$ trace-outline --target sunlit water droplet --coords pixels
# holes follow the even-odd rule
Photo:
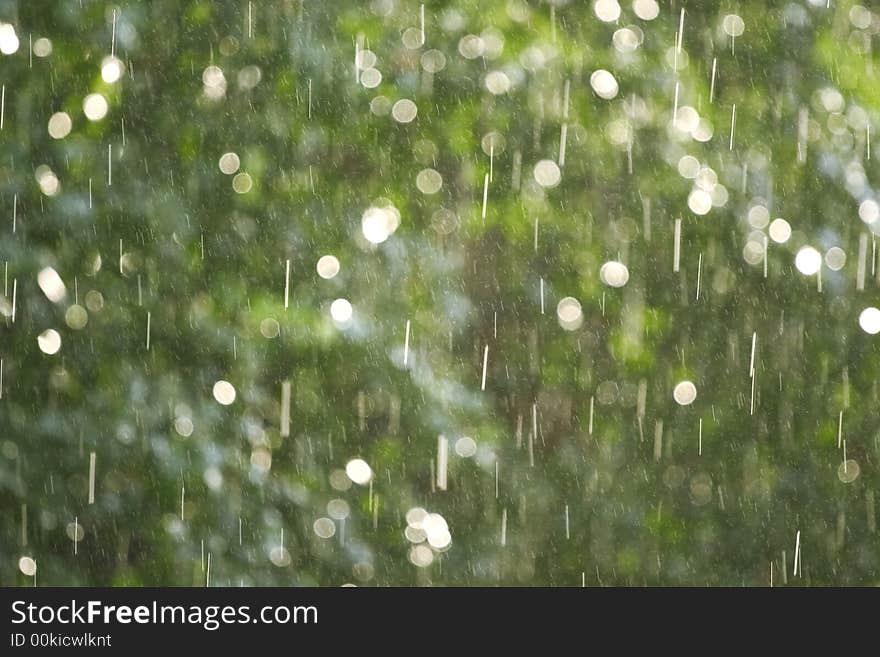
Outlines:
[[[702,189],[694,189],[690,194],[687,201],[689,209],[695,214],[701,216],[706,214],[712,209],[712,197],[709,193]]]
[[[348,462],[346,465],[345,471],[348,477],[355,483],[359,485],[365,485],[369,483],[373,475],[371,468],[363,459],[357,458]]]
[[[230,405],[236,400],[236,391],[232,384],[224,380],[218,380],[213,387],[213,396],[217,402],[223,405]]]
[[[55,329],[48,329],[40,334],[37,339],[39,348],[42,352],[48,355],[54,355],[61,349],[61,336]]]
[[[108,112],[109,106],[103,95],[96,93],[85,96],[83,103],[83,110],[86,117],[91,121],[98,121],[104,118]]]
[[[795,260],[795,265],[798,271],[804,275],[810,276],[816,274],[820,269],[822,262],[822,256],[817,250],[809,246],[805,246],[798,251]]]
[[[673,390],[673,396],[675,401],[680,405],[689,405],[695,401],[697,394],[696,386],[690,381],[685,380],[678,383]]]
[[[768,230],[770,238],[777,243],[785,243],[790,239],[792,231],[790,224],[784,218],[776,218],[771,222]]]
[[[603,22],[612,23],[618,20],[621,14],[621,8],[617,0],[595,0],[593,7],[595,15]]]
[[[659,4],[654,0],[634,0],[633,5],[633,10],[638,18],[649,21],[655,19],[659,14]]]
[[[566,330],[570,331],[575,330],[581,326],[583,321],[583,314],[581,305],[579,301],[572,297],[565,297],[558,302],[557,307],[557,315],[560,326]]]
[[[72,129],[72,121],[70,116],[65,112],[57,112],[51,116],[48,123],[48,132],[51,137],[55,139],[62,139],[69,135]]]
[[[313,530],[316,535],[321,538],[326,539],[332,538],[336,532],[336,525],[332,519],[325,517],[321,517],[316,520],[313,525]]]
[[[558,165],[553,160],[541,160],[534,166],[534,177],[538,184],[546,188],[551,188],[557,186],[561,180],[561,171]]]
[[[614,75],[608,71],[603,69],[595,70],[591,75],[590,80],[591,86],[596,94],[601,98],[609,100],[614,98],[618,95],[619,87]]]
[[[28,556],[23,556],[19,559],[18,566],[20,571],[26,576],[31,577],[35,575],[37,568],[36,562],[32,557]]]
[[[11,55],[18,51],[20,43],[14,27],[12,24],[0,23],[0,52],[5,55]]]
[[[628,268],[622,263],[615,261],[608,261],[602,265],[599,272],[600,280],[607,285],[616,288],[623,287],[628,282],[629,278]]]
[[[442,188],[442,175],[432,168],[428,168],[418,172],[416,179],[416,187],[423,193],[429,195],[437,193]]]
[[[399,123],[407,124],[411,122],[416,118],[417,112],[417,107],[415,103],[408,99],[401,99],[394,103],[391,110],[392,117]]]
[[[320,277],[324,279],[332,279],[340,272],[340,262],[334,255],[324,255],[318,261],[316,267],[317,272]]]
[[[220,158],[218,164],[221,172],[227,175],[231,175],[237,172],[240,166],[240,160],[238,155],[233,152],[226,152]]]
[[[350,321],[353,315],[353,308],[350,302],[342,297],[333,301],[330,307],[330,313],[333,320],[338,323],[344,324]]]
[[[872,335],[880,333],[880,309],[873,307],[867,307],[860,313],[859,320],[860,327],[867,333]]]
[[[38,285],[47,298],[52,302],[57,303],[63,300],[66,295],[66,288],[61,278],[55,269],[51,267],[45,267],[37,275]]]
[[[101,76],[105,83],[112,84],[120,80],[125,70],[123,62],[118,58],[112,55],[104,58],[101,65]]]

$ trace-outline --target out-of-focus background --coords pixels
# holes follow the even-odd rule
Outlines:
[[[878,583],[877,487],[880,450],[880,294],[878,166],[880,11],[847,0],[779,2],[529,1],[360,2],[0,1],[0,584],[7,585],[870,585]]]

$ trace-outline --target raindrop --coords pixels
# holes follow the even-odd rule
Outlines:
[[[580,302],[576,299],[572,297],[565,297],[558,302],[557,307],[557,315],[560,326],[564,329],[570,331],[575,330],[581,326],[583,321],[583,314]]]
[[[795,265],[799,272],[808,276],[815,275],[820,269],[822,262],[822,256],[817,250],[809,246],[805,246],[798,251],[795,260]]]
[[[333,537],[336,532],[336,525],[330,518],[322,517],[314,521],[313,528],[314,533],[319,537],[323,539],[328,539]]]
[[[112,84],[120,80],[124,73],[125,68],[123,62],[118,58],[112,55],[111,55],[104,58],[101,65],[101,76],[105,83]]]
[[[20,571],[26,576],[31,577],[36,574],[37,566],[35,560],[29,556],[23,556],[19,559],[18,566]]]
[[[541,187],[550,188],[555,187],[560,183],[561,177],[561,171],[558,165],[553,160],[541,160],[535,165],[533,174],[535,179]]]
[[[365,485],[369,483],[373,475],[371,468],[363,459],[357,458],[348,462],[346,465],[345,471],[348,477],[355,483],[359,485]]]
[[[683,406],[693,403],[697,395],[697,390],[694,384],[690,381],[685,380],[678,383],[673,390],[673,396],[676,403]]]
[[[610,100],[617,96],[619,89],[617,81],[609,71],[602,69],[593,72],[590,78],[590,84],[596,94],[604,99]]]
[[[427,168],[418,173],[416,179],[416,187],[423,193],[429,195],[437,193],[442,186],[442,176],[435,170],[431,168]]]
[[[867,307],[860,313],[859,320],[859,324],[862,329],[869,334],[874,335],[880,333],[880,309],[873,307]]]
[[[340,272],[340,262],[334,255],[325,255],[320,258],[317,263],[316,269],[319,276],[324,279],[332,279]]]
[[[83,102],[83,110],[86,117],[91,121],[98,121],[104,118],[108,112],[109,108],[108,103],[102,94],[95,93],[86,96]]]
[[[55,329],[48,329],[39,335],[37,339],[39,348],[42,352],[48,355],[54,355],[61,349],[61,336]]]
[[[408,99],[401,99],[394,103],[391,110],[392,117],[399,123],[407,124],[411,122],[416,118],[417,112],[417,107],[415,103]]]
[[[51,137],[55,139],[62,139],[69,135],[72,129],[72,121],[70,116],[65,112],[57,112],[50,117],[48,124],[48,132]]]
[[[343,298],[338,298],[331,303],[330,310],[331,317],[334,321],[340,324],[345,324],[351,320],[353,313],[353,309],[351,303],[347,300]]]
[[[221,172],[227,175],[231,175],[237,172],[240,166],[240,160],[238,155],[233,152],[227,152],[220,157],[219,162],[219,168]]]
[[[629,276],[628,268],[622,263],[615,261],[608,261],[602,265],[599,272],[600,280],[608,286],[618,288],[623,287],[628,282]]]
[[[790,224],[784,218],[776,218],[771,222],[768,230],[770,238],[777,243],[786,243],[789,239],[791,237],[792,231]]]
[[[466,436],[464,436],[457,439],[454,446],[454,450],[457,455],[464,458],[469,458],[474,456],[477,451],[477,445],[473,438]]]
[[[230,405],[236,400],[236,391],[232,384],[224,380],[218,380],[213,387],[213,396],[217,402],[223,405]]]
[[[47,298],[52,302],[57,303],[63,300],[66,295],[66,288],[61,278],[56,271],[51,267],[45,267],[37,275],[38,285]]]

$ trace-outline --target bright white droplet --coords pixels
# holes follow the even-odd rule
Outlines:
[[[704,190],[700,189],[694,189],[690,194],[687,201],[689,209],[696,215],[705,215],[712,209],[712,196]]]
[[[56,174],[46,165],[39,165],[35,171],[35,176],[42,193],[48,196],[54,196],[60,191],[60,182]]]
[[[795,260],[795,265],[799,272],[808,276],[815,275],[820,269],[822,262],[822,256],[817,250],[809,246],[805,246],[798,251]]]
[[[30,577],[35,575],[37,568],[36,563],[34,559],[28,556],[22,556],[19,560],[18,565],[19,569],[24,575]]]
[[[615,261],[608,261],[602,265],[599,272],[600,280],[607,285],[617,288],[623,287],[628,282],[629,276],[628,268],[622,263]]]
[[[535,165],[533,173],[535,179],[542,187],[549,188],[555,187],[560,183],[561,177],[561,171],[558,165],[553,160],[541,160]]]
[[[680,405],[689,405],[695,401],[697,394],[697,390],[694,384],[690,381],[685,380],[678,383],[673,390],[673,396],[675,401]]]
[[[451,542],[451,535],[446,521],[440,514],[434,513],[430,513],[423,519],[421,529],[425,532],[429,544],[432,548],[440,550],[445,549]]]
[[[333,301],[330,307],[330,313],[333,320],[341,324],[346,323],[351,320],[353,313],[353,309],[351,303],[342,297]]]
[[[839,271],[845,265],[846,259],[845,251],[839,247],[835,246],[826,251],[825,262],[829,269],[833,271]]]
[[[71,132],[72,126],[72,121],[70,116],[65,112],[57,112],[50,117],[48,124],[48,131],[50,136],[55,139],[61,139],[65,137]]]
[[[785,243],[790,239],[792,231],[790,224],[784,218],[776,218],[770,223],[769,230],[769,235],[772,240],[777,243]]]
[[[112,84],[118,81],[122,76],[124,72],[124,63],[118,58],[112,55],[104,58],[101,67],[101,76],[105,83]]]
[[[64,299],[66,292],[66,288],[59,274],[51,267],[46,267],[38,273],[37,279],[39,287],[50,301],[57,303]]]
[[[50,39],[42,37],[35,40],[33,44],[33,52],[37,57],[42,58],[49,56],[52,53],[53,47]]]
[[[103,95],[95,93],[86,96],[83,102],[83,111],[87,118],[92,121],[98,121],[104,118],[108,112],[109,108],[108,104]]]
[[[566,330],[570,331],[575,330],[581,326],[583,321],[583,314],[581,305],[578,300],[572,297],[565,297],[558,302],[557,309],[557,315],[560,326]]]
[[[378,86],[382,80],[382,74],[378,69],[372,68],[367,68],[361,75],[361,84],[366,88],[372,89]]]
[[[345,469],[347,476],[355,483],[361,485],[365,485],[369,483],[373,475],[371,468],[364,460],[357,458],[348,462]]]
[[[880,333],[880,309],[873,307],[868,307],[862,311],[859,317],[859,325],[864,331],[872,335]]]
[[[511,89],[511,83],[509,77],[502,71],[492,71],[485,77],[485,85],[488,91],[494,95],[500,95],[505,93]]]
[[[340,270],[340,262],[334,255],[325,255],[318,260],[316,268],[320,277],[326,279],[331,279],[335,277]]]
[[[392,116],[397,122],[406,124],[411,122],[416,118],[417,112],[417,107],[415,103],[408,99],[401,99],[394,103],[391,110]]]
[[[744,21],[739,15],[733,14],[728,14],[723,18],[722,27],[726,34],[732,37],[737,37],[742,35],[744,30]]]
[[[14,26],[10,24],[0,23],[0,51],[5,55],[10,55],[16,53],[19,47],[19,40],[15,32]]]
[[[376,244],[386,241],[391,234],[396,230],[399,224],[400,218],[399,214],[395,208],[391,207],[378,207],[372,206],[364,212],[362,219],[362,232],[367,241]]]
[[[445,531],[440,531],[428,535],[428,542],[430,546],[436,550],[445,550],[451,543],[451,533],[447,530]]]
[[[235,401],[236,395],[236,391],[232,384],[224,380],[218,380],[213,387],[213,396],[217,402],[223,405],[230,405]]]
[[[604,69],[600,69],[593,72],[590,78],[590,84],[596,94],[604,99],[611,99],[615,98],[619,90],[618,84],[612,73]]]
[[[633,10],[637,17],[643,20],[654,20],[659,14],[659,6],[656,0],[634,0],[633,5]]]
[[[55,329],[48,329],[40,334],[37,339],[39,348],[42,352],[48,355],[54,355],[61,349],[61,336]]]
[[[237,172],[240,166],[240,158],[235,152],[227,152],[222,155],[219,160],[219,167],[222,173],[227,175],[231,175]]]
[[[593,7],[595,15],[602,21],[610,23],[617,21],[620,16],[621,12],[620,6],[616,0],[596,0]]]

